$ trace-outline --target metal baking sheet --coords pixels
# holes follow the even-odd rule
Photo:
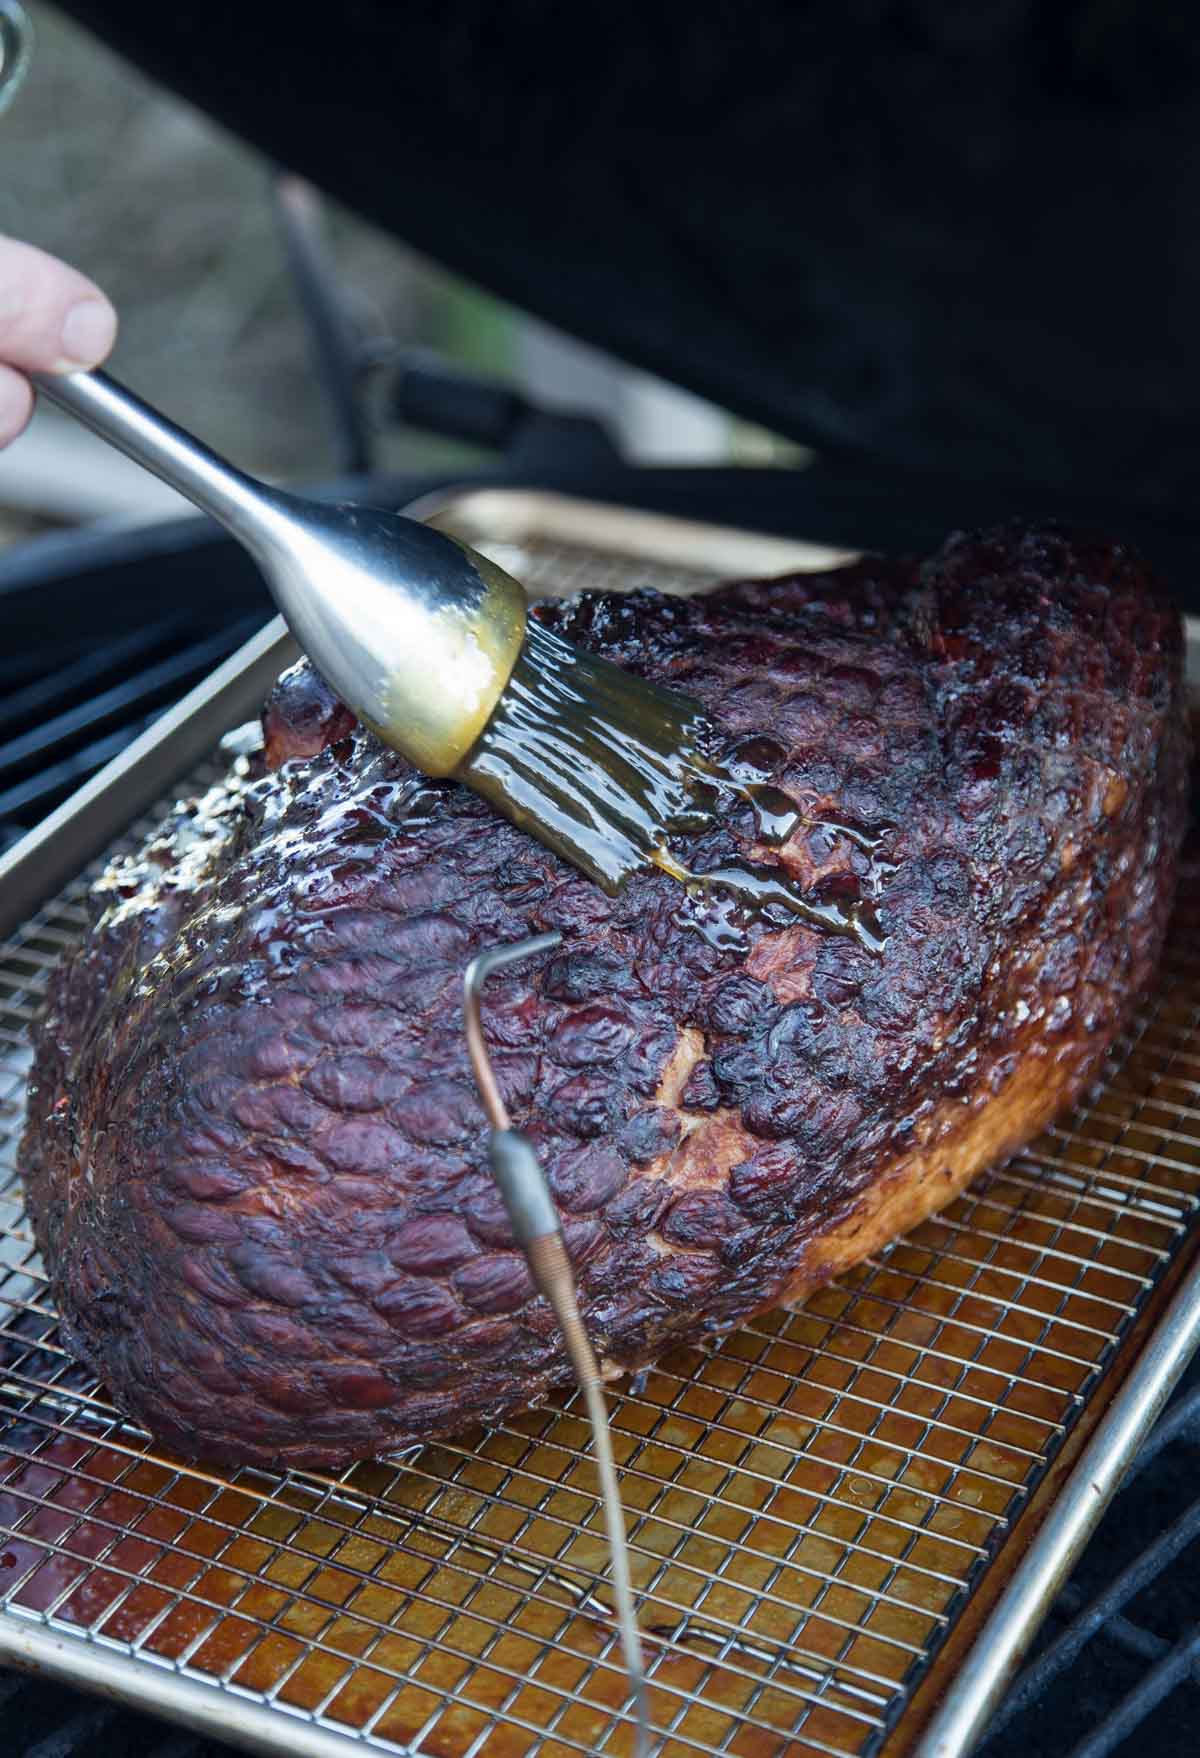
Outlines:
[[[1186,880],[1160,990],[1137,1018],[1106,1082],[1086,1106],[932,1220],[799,1308],[762,1318],[710,1350],[681,1349],[613,1396],[611,1409],[661,1753],[867,1758],[966,1752],[986,1706],[1195,1340],[1200,1304],[1194,1257],[1200,1178],[1200,875]],[[571,1395],[507,1424],[339,1474],[212,1471],[161,1452],[65,1354],[22,1208],[17,1154],[33,1023],[50,970],[81,931],[97,819],[125,807],[117,847],[134,843],[155,820],[139,762],[92,789],[79,828],[74,877],[22,920],[0,951],[0,1661],[39,1668],[259,1751],[328,1755],[376,1749],[453,1758],[630,1754],[634,1735],[610,1603],[602,1522],[582,1412]],[[533,496],[491,494],[424,510],[492,551],[537,591],[647,584],[689,591],[727,574],[826,564],[828,553],[740,535]],[[247,678],[226,678],[149,749],[154,789],[195,763],[195,739],[246,713]],[[28,890],[37,844],[8,867]],[[57,859],[70,852],[72,813],[55,830]],[[221,767],[209,758],[183,790],[201,789]]]

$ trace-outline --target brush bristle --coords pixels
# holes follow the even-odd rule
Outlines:
[[[661,849],[670,835],[700,829],[712,822],[719,792],[703,764],[707,723],[698,705],[688,698],[650,684],[610,662],[585,653],[532,621],[517,665],[487,728],[458,772],[462,780],[612,893]]]
[[[670,839],[712,827],[723,795],[749,804],[757,819],[757,842],[779,851],[805,819],[797,804],[770,783],[733,777],[712,761],[713,729],[696,703],[584,652],[531,621],[518,662],[491,720],[457,775],[513,820],[613,894],[633,874],[650,866],[681,882],[695,905],[692,922],[719,948],[744,947],[747,925],[753,920],[785,926],[798,919],[832,933],[853,936],[867,951],[881,953],[887,941],[875,913],[875,853],[888,826],[862,831],[838,825],[869,851],[873,865],[866,881],[828,896],[806,895],[795,886],[781,855],[758,861],[736,856],[709,870],[693,871],[670,850]],[[713,893],[722,893],[729,908],[713,917],[708,901]]]

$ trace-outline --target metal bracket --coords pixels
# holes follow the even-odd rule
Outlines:
[[[33,48],[33,30],[28,15],[16,0],[0,0],[0,114],[12,103],[31,63]]]

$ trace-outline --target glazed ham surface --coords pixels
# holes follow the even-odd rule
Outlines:
[[[515,1411],[570,1377],[552,1318],[516,1252],[486,1164],[484,1118],[469,1076],[461,1019],[462,972],[476,951],[556,927],[562,947],[492,982],[484,1020],[513,1121],[537,1143],[561,1209],[593,1339],[614,1372],[818,1286],[946,1202],[977,1172],[1025,1142],[1088,1084],[1157,966],[1186,811],[1181,621],[1126,550],[1041,529],[956,537],[924,565],[866,561],[829,574],[736,585],[699,599],[587,597],[537,613],[572,640],[700,700],[733,772],[774,782],[803,810],[782,850],[765,847],[751,806],[731,801],[713,831],[676,845],[696,872],[740,856],[781,863],[808,897],[866,899],[886,939],[882,952],[785,915],[744,922],[718,893],[693,898],[672,877],[648,871],[611,898],[455,784],[428,784],[360,727],[305,665],[281,679],[264,715],[266,757],[244,759],[204,799],[186,802],[140,854],[115,862],[94,889],[94,926],[57,975],[38,1041],[24,1160],[33,1215],[70,1346],[98,1371],[122,1407],[173,1447],[218,1460],[334,1466]]]

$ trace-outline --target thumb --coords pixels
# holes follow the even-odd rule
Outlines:
[[[107,356],[115,339],[118,319],[110,302],[88,278],[37,248],[0,235],[0,362],[27,371],[68,371],[94,366]]]

